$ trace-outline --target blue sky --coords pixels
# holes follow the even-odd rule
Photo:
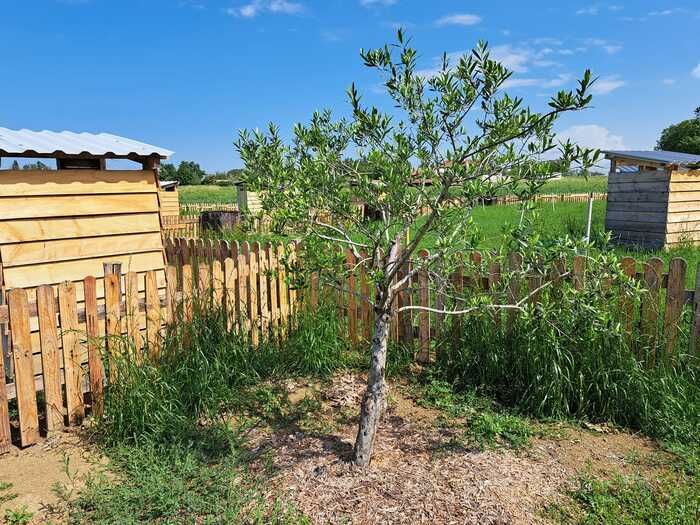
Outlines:
[[[306,121],[315,109],[330,108],[340,116],[347,113],[345,91],[353,80],[365,94],[365,101],[381,105],[387,101],[377,88],[381,80],[362,66],[358,51],[393,40],[396,25],[405,26],[421,54],[421,68],[428,74],[442,52],[455,53],[469,49],[480,39],[488,40],[495,54],[515,71],[508,91],[523,96],[533,108],[543,108],[548,96],[559,89],[572,87],[587,66],[600,78],[591,110],[561,119],[557,130],[587,146],[606,148],[652,148],[661,129],[670,123],[689,117],[700,102],[700,4],[696,1],[525,2],[428,0],[4,0],[0,45],[4,51],[0,66],[0,127],[110,132],[176,150],[174,161],[194,160],[210,171],[241,166],[232,144],[240,128],[262,127],[274,120],[286,134],[296,121]]]

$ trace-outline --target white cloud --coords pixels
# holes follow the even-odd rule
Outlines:
[[[590,124],[586,125],[578,125],[572,126],[556,134],[558,139],[564,141],[568,139],[582,147],[602,149],[625,149],[624,140],[622,136],[613,134],[605,127],[595,124]]]
[[[661,79],[663,84],[668,86],[673,85],[676,83],[676,79],[670,78]]]
[[[561,87],[571,80],[571,75],[563,73],[556,76],[556,77],[548,79],[542,78],[512,77],[505,81],[503,85],[503,89],[522,87],[554,88]]]
[[[597,6],[588,6],[590,7],[581,8],[576,11],[576,15],[597,15],[599,12],[599,7]]]
[[[616,76],[600,77],[591,87],[591,93],[595,95],[604,95],[612,92],[626,85],[626,82],[619,77],[620,76],[614,75]]]
[[[621,5],[617,4],[594,4],[589,6],[578,9],[575,14],[580,16],[583,15],[594,16],[599,14],[602,10],[606,10],[612,12],[617,12],[622,10],[625,8]]]
[[[456,14],[445,16],[437,20],[436,20],[435,24],[440,27],[448,25],[457,25],[468,26],[475,25],[481,22],[483,20],[480,16],[472,14],[463,13],[461,14]]]
[[[286,0],[254,0],[251,2],[239,7],[226,9],[226,13],[230,15],[246,18],[253,18],[264,12],[279,14],[293,15],[298,14],[304,11],[304,6],[299,3]]]
[[[698,78],[700,79],[700,63],[692,70],[691,74],[693,77]]]
[[[588,38],[582,41],[586,46],[599,48],[603,50],[607,53],[612,55],[618,53],[623,47],[619,43],[606,40],[598,38]]]
[[[509,45],[498,45],[500,46],[495,46],[490,49],[492,59],[498,61],[507,68],[518,73],[527,72],[530,64],[533,59],[533,52],[531,49],[523,48],[515,48]]]

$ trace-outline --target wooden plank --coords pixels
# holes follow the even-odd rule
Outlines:
[[[100,257],[75,261],[68,261],[25,267],[11,268],[5,269],[5,280],[7,288],[27,288],[41,284],[56,284],[66,281],[81,281],[87,275],[93,275],[99,278],[103,276],[102,264],[106,262],[118,262],[131,271],[140,272],[157,269],[163,270],[165,266],[163,250],[153,251],[153,252]]]
[[[523,259],[521,254],[516,252],[509,254],[508,259],[510,276],[508,284],[507,295],[508,305],[515,305],[519,302],[521,283],[521,278],[520,274],[522,270]],[[517,311],[513,309],[509,309],[507,317],[507,325],[509,330],[512,330],[517,315]]]
[[[655,204],[665,203],[674,200],[670,197],[677,194],[670,194],[667,192],[622,192],[616,191],[608,194],[608,207],[612,204],[617,206],[621,203],[633,203],[642,204],[646,203]]]
[[[177,299],[178,285],[177,267],[172,264],[169,264],[166,270],[166,321],[169,325],[178,319],[178,303]]]
[[[224,272],[221,259],[218,257],[212,261],[212,276],[213,298],[214,304],[217,308],[224,306]]]
[[[29,328],[28,303],[27,292],[22,289],[16,289],[8,292],[8,304],[10,312],[10,328],[12,335],[12,351],[15,383],[17,395],[17,408],[19,417],[20,439],[22,448],[36,443],[39,437],[39,425],[36,393],[35,386],[31,342]]]
[[[198,289],[197,298],[199,302],[199,307],[205,309],[210,309],[212,304],[211,270],[207,260],[203,258],[199,260],[198,269]]]
[[[103,413],[104,405],[103,391],[105,379],[101,352],[103,343],[103,339],[101,338],[98,320],[98,310],[96,288],[96,281],[95,277],[89,276],[84,279],[85,306],[86,318],[86,328],[88,355],[88,363],[92,404],[92,412],[94,417],[101,417]]]
[[[155,193],[157,189],[153,171],[131,170],[84,170],[69,170],[53,171],[37,170],[5,171],[0,178],[0,197],[56,196],[69,195],[123,194],[142,193]]]
[[[691,212],[680,212],[668,213],[668,223],[676,223],[695,222],[700,221],[700,211]]]
[[[269,260],[269,292],[271,315],[271,319],[272,329],[275,331],[279,329],[280,325],[279,286],[279,265],[277,257],[277,247],[273,245],[268,244],[267,248]]]
[[[669,193],[682,192],[696,191],[700,191],[700,181],[694,182],[687,182],[683,181],[677,182],[679,181],[672,180],[669,184]]]
[[[270,293],[269,290],[269,282],[268,275],[269,271],[268,244],[255,246],[255,252],[258,256],[258,263],[259,293],[261,320],[261,330],[265,337],[269,335],[271,316],[269,300]]]
[[[365,265],[363,262],[359,267],[360,271],[360,293],[363,298],[360,305],[361,307],[362,331],[363,337],[365,341],[370,341],[373,328],[373,316],[370,301],[372,301],[370,284]],[[366,261],[367,259],[367,253],[364,251],[360,251],[361,260]]]
[[[161,334],[161,327],[163,323],[163,317],[161,313],[161,305],[157,280],[156,275],[154,271],[146,272],[145,281],[146,294],[145,292],[146,306],[147,340],[149,355],[151,359],[156,359],[160,354],[162,341]]]
[[[683,192],[675,192],[665,195],[666,199],[669,203],[691,202],[700,201],[700,191],[685,191]]]
[[[642,211],[638,212],[619,210],[615,208],[613,209],[608,209],[606,215],[606,220],[614,221],[633,222],[650,223],[665,224],[666,218],[666,212],[646,212]],[[700,219],[700,214],[697,215]]]
[[[348,314],[347,318],[349,339],[353,349],[357,346],[358,342],[357,319],[357,291],[355,269],[356,259],[352,250],[348,248],[346,251],[346,270],[348,274],[347,282],[348,292],[347,296]],[[401,307],[401,292],[399,292],[398,306]]]
[[[239,304],[238,309],[240,316],[240,321],[245,330],[249,333],[251,329],[250,314],[250,299],[249,276],[249,244],[245,240],[240,246],[238,253],[238,268]]]
[[[290,309],[289,308],[289,286],[287,281],[287,277],[285,263],[285,247],[281,244],[277,246],[277,255],[279,266],[279,298],[280,308],[281,328],[284,333],[288,327]]]
[[[138,305],[139,299],[138,291],[139,283],[139,275],[135,272],[127,272],[125,279],[126,290],[125,297],[126,306],[125,317],[126,331],[131,345],[134,351],[134,356],[137,362],[142,361],[142,342],[139,321],[139,309]]]
[[[430,316],[428,310],[419,310],[419,332],[420,350],[418,358],[420,362],[426,363],[430,361]],[[429,278],[427,269],[420,269],[418,272],[419,300],[421,307],[430,307],[430,301]],[[418,254],[419,258],[426,259],[430,256],[428,250],[421,250]]]
[[[655,358],[655,349],[659,315],[659,292],[661,284],[661,276],[663,272],[663,261],[658,258],[652,258],[643,264],[643,286],[647,290],[641,304],[641,322],[640,329],[645,343],[649,348],[650,353],[649,358],[653,362]]]
[[[623,326],[629,337],[631,338],[634,326],[634,298],[630,294],[624,293],[621,297],[621,310],[623,313]],[[634,279],[636,275],[636,260],[631,257],[623,257],[620,262],[623,273],[630,279]]]
[[[310,279],[310,305],[313,309],[317,308],[319,301],[319,277],[318,272],[312,272]]]
[[[121,343],[120,339],[122,331],[121,324],[121,295],[120,276],[116,274],[110,274],[105,277],[105,305],[106,319],[105,326],[107,351],[109,358],[109,370],[110,381],[114,381],[116,377],[116,373],[117,361]]]
[[[617,231],[639,232],[643,233],[664,235],[666,231],[667,225],[660,223],[645,223],[643,222],[611,220],[606,217],[605,224],[606,229]]]
[[[693,302],[693,313],[692,326],[690,336],[690,354],[696,356],[700,355],[700,262],[696,272],[695,288]]]
[[[253,345],[257,347],[259,339],[259,326],[258,322],[259,318],[259,293],[258,289],[259,281],[259,272],[258,261],[259,243],[254,242],[251,247],[248,253],[249,289],[249,298],[248,309],[251,325],[251,340]]]
[[[238,282],[238,273],[236,265],[233,258],[230,256],[224,260],[224,302],[227,319],[227,326],[230,331],[238,325],[238,320],[241,318],[238,310],[237,290]]]
[[[494,304],[500,304],[500,298],[498,297],[501,280],[501,268],[500,263],[496,260],[490,260],[488,267],[488,279],[487,279],[489,291],[494,297]],[[493,313],[495,325],[499,326],[502,318],[502,313],[500,309],[495,309]]]
[[[193,300],[194,284],[192,267],[189,263],[182,266],[182,280],[183,302],[183,320],[186,322],[190,322],[193,318]]]
[[[669,180],[669,173],[665,171],[638,171],[640,172],[628,173],[620,173],[610,174],[608,178],[608,184],[630,183],[661,182],[665,182]]]
[[[130,254],[162,250],[162,240],[160,232],[149,233],[124,234],[118,235],[87,238],[29,242],[14,244],[6,244],[0,247],[0,254],[6,268],[31,265],[44,264],[48,261],[55,262]]]
[[[672,202],[668,203],[668,213],[690,212],[694,212],[700,211],[700,200],[696,200],[692,201],[680,201]]]
[[[156,212],[128,214],[124,213],[108,215],[43,219],[30,218],[25,220],[15,220],[5,222],[0,230],[0,244],[23,242],[46,241],[62,239],[85,238],[125,234],[155,232],[160,232],[160,223]]]
[[[608,183],[608,196],[618,192],[652,193],[667,192],[669,191],[669,185],[668,181],[652,182],[611,182]]]
[[[64,282],[59,287],[59,308],[62,344],[64,359],[64,366],[66,397],[69,425],[79,425],[85,416],[85,410],[82,391],[83,371],[81,366],[79,326],[77,314],[75,288],[74,283]]]
[[[0,455],[6,454],[10,451],[11,443],[11,431],[9,418],[8,387],[6,384],[6,374],[3,355],[0,355]]]
[[[664,319],[664,330],[667,355],[672,353],[678,340],[679,327],[682,317],[685,300],[685,281],[687,269],[687,262],[681,258],[673,258],[669,264],[669,268]]]
[[[22,219],[52,217],[72,217],[86,215],[103,215],[124,213],[126,211],[133,213],[153,212],[157,214],[159,210],[157,194],[113,195],[96,195],[86,198],[82,195],[68,196],[11,197],[0,197],[0,220]]]
[[[59,348],[57,329],[57,318],[53,288],[49,286],[40,286],[37,290],[37,303],[42,366],[43,383],[46,406],[46,426],[49,433],[63,429],[64,424],[61,367],[62,353]]]

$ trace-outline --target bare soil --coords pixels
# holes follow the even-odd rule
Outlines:
[[[484,451],[466,448],[456,439],[456,430],[441,423],[441,412],[419,406],[399,388],[392,388],[390,406],[381,426],[372,463],[366,470],[353,467],[349,462],[357,424],[348,414],[355,414],[365,383],[360,376],[342,375],[323,385],[288,385],[291,401],[299,402],[306,396],[322,397],[322,409],[312,422],[312,428],[333,428],[330,432],[297,428],[282,430],[261,429],[253,437],[254,451],[261,456],[258,465],[260,470],[272,468],[272,481],[268,484],[270,498],[282,496],[317,524],[432,523],[516,524],[547,523],[543,510],[547,504],[558,501],[581,471],[589,471],[598,476],[634,472],[650,479],[655,475],[655,466],[634,459],[660,453],[651,440],[603,427],[555,429],[554,437],[536,438],[530,447],[518,452],[510,450]]]
[[[31,523],[62,522],[62,508],[61,501],[54,488],[58,486],[62,487],[68,495],[81,487],[88,472],[95,472],[102,460],[85,443],[77,434],[67,433],[58,433],[48,438],[42,439],[39,443],[24,449],[14,448],[7,454],[0,457],[0,483],[8,483],[12,486],[0,492],[0,521],[4,517],[7,510],[18,510],[24,508],[34,515]]]

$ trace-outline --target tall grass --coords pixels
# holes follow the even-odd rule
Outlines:
[[[187,442],[205,426],[210,427],[225,423],[222,418],[239,399],[242,390],[267,378],[295,375],[326,375],[347,363],[346,338],[337,336],[344,331],[334,307],[322,305],[314,312],[301,311],[291,322],[289,332],[285,338],[269,337],[253,348],[248,337],[228,328],[223,310],[196,308],[192,322],[177,323],[167,332],[159,358],[136,360],[129,348],[124,348],[112,362],[114,378],[106,392],[104,414],[98,426],[104,439],[112,443],[160,443]]]
[[[613,422],[643,431],[650,436],[687,442],[700,434],[700,395],[698,358],[688,354],[687,328],[683,323],[679,340],[671,353],[666,353],[664,339],[643,337],[637,329],[628,334],[624,326],[625,316],[619,299],[621,295],[637,303],[644,299],[644,292],[629,284],[611,287],[609,283],[618,267],[602,267],[602,260],[591,257],[588,278],[583,290],[576,290],[567,280],[543,291],[536,305],[529,305],[508,324],[507,317],[486,312],[455,323],[440,346],[438,366],[442,375],[460,388],[481,387],[501,402],[537,417],[571,417]],[[611,263],[609,254],[604,264]]]

